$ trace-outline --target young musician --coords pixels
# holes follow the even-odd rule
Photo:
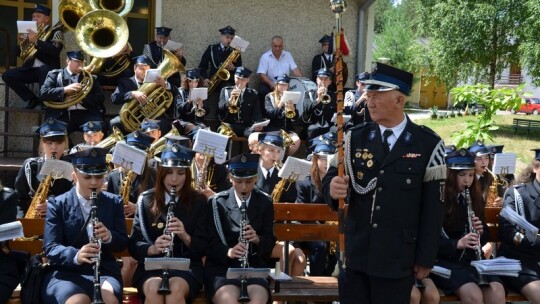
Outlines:
[[[232,129],[237,136],[244,136],[248,137],[251,132],[260,130],[254,130],[251,128],[254,123],[262,120],[262,114],[261,109],[257,100],[257,91],[247,87],[249,82],[249,78],[252,73],[250,70],[244,67],[237,67],[235,73],[234,78],[235,86],[224,87],[221,91],[219,102],[219,117],[221,122],[229,124]]]
[[[519,273],[519,277],[502,277],[506,287],[521,293],[532,303],[540,303],[540,236],[533,242],[524,236],[524,232],[501,216],[499,219],[500,223],[499,234],[501,242],[498,252],[499,256],[520,260],[522,269]],[[540,227],[540,208],[538,202],[538,197],[540,193],[540,149],[534,149],[535,157],[531,164],[527,167],[521,175],[520,184],[508,189],[505,194],[503,207],[510,207],[520,214],[526,220],[536,227]]]
[[[68,147],[68,142],[66,124],[58,120],[52,118],[45,121],[40,127],[38,131],[40,135],[40,147],[44,156],[29,158],[25,160],[15,180],[15,186],[19,199],[20,212],[17,217],[23,217],[27,212],[33,198],[36,192],[39,188],[41,181],[37,178],[46,160],[51,159],[61,159]],[[48,193],[45,197],[49,195],[59,195],[72,189],[72,182],[65,178],[58,178],[50,186]],[[41,216],[45,216],[46,212],[46,205],[44,200],[37,206],[37,211]]]
[[[20,58],[25,60],[21,67],[11,68],[2,73],[2,78],[6,85],[12,89],[24,102],[27,102],[26,109],[33,109],[42,103],[38,95],[37,97],[26,84],[37,83],[41,86],[44,82],[49,71],[56,68],[60,68],[60,53],[63,47],[64,39],[62,26],[57,26],[51,27],[51,8],[41,4],[36,4],[32,13],[32,21],[36,22],[38,27],[45,27],[37,33],[30,30],[26,33],[19,36],[19,45],[26,46],[34,44],[36,52],[33,57]],[[38,34],[42,34],[49,31],[51,32],[46,39],[39,39]],[[21,48],[17,48],[17,55],[21,57]]]
[[[323,68],[329,70],[335,75],[336,71],[334,66],[335,62],[335,57],[333,53],[332,40],[334,38],[327,35],[324,35],[319,41],[321,47],[322,53],[315,55],[312,60],[312,79],[315,83],[317,77],[316,73],[319,69]],[[347,84],[348,74],[348,68],[345,62],[343,62],[342,71],[343,80],[343,84]],[[333,77],[332,82],[329,88],[332,92],[336,90],[336,77]]]
[[[0,242],[0,303],[8,303],[12,295],[20,280],[20,274],[18,264],[18,259],[14,257],[9,246],[9,242],[8,240]],[[18,199],[17,194],[14,190],[3,186],[0,181],[0,224],[5,224],[16,221],[17,211],[17,203]]]
[[[436,285],[447,293],[455,293],[460,299],[462,303],[505,303],[505,293],[504,288],[497,276],[483,276],[487,286],[482,287],[477,284],[481,281],[475,268],[470,265],[471,261],[484,257],[479,247],[485,244],[489,239],[487,227],[482,219],[484,218],[484,208],[479,184],[475,177],[475,155],[464,149],[460,149],[446,156],[447,172],[447,177],[444,189],[443,226],[436,264],[452,270],[451,277],[447,279],[436,275],[430,275]],[[471,206],[468,202],[465,190],[469,191]],[[473,218],[468,212],[469,207],[474,213]],[[473,227],[469,227],[469,221]]]
[[[66,53],[66,68],[53,70],[48,73],[47,77],[40,90],[41,99],[61,106],[68,98],[81,99],[76,104],[58,109],[47,107],[45,117],[52,117],[67,123],[68,133],[79,131],[80,124],[90,121],[103,121],[106,110],[104,104],[105,96],[95,76],[83,73],[84,63],[84,55],[82,51],[71,51]],[[85,84],[86,81],[90,81],[89,77],[92,77],[92,85]],[[83,98],[81,92],[85,90],[89,92]],[[78,95],[82,96],[80,97],[73,97]]]
[[[189,302],[195,298],[203,283],[203,267],[201,258],[205,255],[207,243],[206,237],[207,223],[207,211],[206,198],[194,190],[191,183],[192,177],[189,168],[194,152],[179,144],[168,145],[162,153],[156,187],[145,192],[139,197],[133,230],[129,242],[129,251],[138,262],[137,269],[133,277],[133,283],[146,303],[184,303]],[[172,250],[170,257],[178,257],[190,259],[190,271],[168,270],[169,274],[168,287],[170,293],[164,296],[158,293],[158,288],[167,286],[167,282],[163,282],[163,270],[145,271],[145,258],[162,257],[167,250]],[[171,193],[174,189],[174,203]]]
[[[167,27],[156,27],[155,36],[155,41],[150,42],[144,45],[143,50],[143,55],[147,56],[152,62],[155,66],[159,66],[163,59],[163,53],[164,47],[167,43],[172,29]],[[184,52],[183,48],[179,48],[171,52],[179,59],[182,66],[186,67],[186,59],[184,56]],[[168,78],[168,81],[173,84],[177,87],[180,86],[181,77],[178,71]]]
[[[328,132],[333,125],[334,125],[331,120],[337,109],[336,98],[335,92],[328,90],[333,74],[328,69],[321,69],[317,71],[317,84],[318,88],[316,92],[309,92],[309,98],[304,98],[302,119],[308,125],[307,130],[307,139],[311,140],[317,136]]]
[[[208,101],[200,98],[193,99],[190,95],[191,91],[201,85],[201,79],[199,69],[191,69],[186,72],[186,76],[179,91],[179,96],[176,102],[176,110],[177,114],[175,118],[195,124],[195,125],[204,124],[206,115],[209,114],[210,110]]]
[[[316,138],[311,143],[315,146],[311,161],[312,163],[310,173],[304,180],[296,182],[297,197],[296,200],[297,203],[306,203],[325,204],[324,198],[322,194],[322,180],[326,174],[327,170],[327,157],[335,153],[337,147],[328,140]],[[333,256],[328,256],[328,266],[327,263],[327,243],[320,241],[315,241],[311,242],[304,242],[300,243],[300,248],[305,248],[309,250],[310,270],[310,275],[315,276],[331,275],[334,269],[336,258]]]
[[[153,139],[152,143],[156,142],[161,138],[162,134],[159,123],[160,123],[158,120],[150,119],[145,118],[141,124],[141,131],[147,135],[151,136]]]
[[[89,121],[81,126],[81,128],[83,132],[83,137],[85,144],[90,146],[94,146],[100,142],[101,142],[104,137],[103,128],[103,122],[101,121]]]
[[[236,303],[241,293],[241,279],[225,279],[228,268],[241,268],[241,263],[239,258],[247,256],[249,267],[265,267],[275,242],[273,227],[274,214],[271,198],[255,187],[259,155],[253,154],[239,154],[228,161],[228,168],[231,182],[233,186],[227,191],[221,192],[209,199],[211,218],[209,228],[209,248],[205,265],[205,288],[208,299],[217,304],[228,303]],[[270,298],[270,291],[267,279],[247,278],[247,293],[252,303],[266,304]],[[242,227],[240,211],[244,201],[247,208],[247,225]],[[241,232],[248,245],[239,241]]]
[[[216,78],[220,83],[216,85],[214,91],[209,93],[208,99],[210,110],[207,117],[212,118],[217,118],[218,107],[216,106],[219,100],[220,93],[223,87],[227,86],[231,86],[235,84],[232,75],[235,71],[236,67],[242,66],[242,59],[240,54],[234,61],[231,56],[233,49],[229,46],[235,36],[236,30],[230,26],[226,26],[226,27],[219,29],[220,35],[219,43],[210,45],[206,49],[202,56],[198,67],[204,80],[204,86],[209,87],[210,85],[210,81],[221,68],[228,71],[231,76],[228,80],[222,81],[218,78]]]
[[[365,81],[370,78],[370,72],[364,72],[359,74],[355,75],[356,85],[356,89],[347,91],[344,98],[344,112],[350,114],[351,118],[347,124],[347,127],[351,127],[360,124],[358,123],[370,122],[371,119],[367,105],[367,94],[365,90]]]
[[[276,77],[276,84],[273,92],[268,93],[265,98],[264,117],[270,119],[269,123],[263,130],[266,132],[283,130],[291,137],[292,142],[287,149],[287,155],[294,155],[300,146],[300,138],[294,131],[294,122],[298,117],[298,111],[295,104],[282,99],[283,93],[289,89],[290,78],[286,74]]]
[[[101,295],[105,303],[121,303],[122,293],[122,285],[120,269],[112,252],[121,252],[127,245],[127,235],[121,197],[101,190],[107,170],[106,161],[107,150],[100,148],[92,148],[68,155],[75,169],[72,175],[75,185],[68,193],[55,197],[50,197],[47,202],[48,206],[44,232],[44,252],[54,270],[45,274],[42,290],[42,298],[45,303],[90,303]],[[99,265],[99,273],[96,277],[95,265]]]

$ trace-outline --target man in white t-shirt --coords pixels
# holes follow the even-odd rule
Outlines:
[[[274,90],[276,76],[281,76],[285,74],[289,76],[291,72],[295,77],[302,77],[303,73],[296,64],[290,52],[289,52],[283,50],[284,46],[283,38],[280,36],[274,36],[271,41],[271,50],[268,51],[261,56],[257,70],[260,79],[259,90],[259,98],[262,106],[264,109],[264,97],[270,92]]]

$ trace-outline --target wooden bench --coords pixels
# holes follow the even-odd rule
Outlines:
[[[513,120],[513,127],[516,133],[518,129],[523,129],[527,130],[527,134],[529,134],[531,130],[540,130],[540,121],[534,120],[515,118]]]

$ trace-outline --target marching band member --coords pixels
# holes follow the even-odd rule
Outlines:
[[[484,276],[488,286],[484,287],[477,285],[479,281],[476,269],[469,263],[477,259],[476,250],[482,250],[478,247],[488,243],[489,235],[484,219],[484,206],[479,183],[475,176],[475,154],[464,149],[460,149],[446,156],[446,163],[448,168],[446,181],[444,189],[444,204],[443,227],[436,265],[453,270],[449,279],[434,275],[430,276],[435,284],[447,293],[455,293],[460,299],[462,303],[505,303],[505,293],[504,288],[497,276]],[[464,191],[468,189],[470,193],[471,205],[468,206],[468,200]],[[467,212],[470,207],[474,213],[474,217]],[[474,226],[469,228],[469,222]]]
[[[297,196],[296,203],[306,203],[325,204],[324,197],[322,194],[322,180],[326,174],[327,170],[327,157],[335,153],[336,149],[335,145],[326,139],[314,138],[311,143],[315,146],[311,160],[312,164],[310,171],[310,175],[306,176],[304,180],[296,182]],[[310,273],[311,276],[318,276],[331,275],[334,269],[336,260],[334,256],[328,256],[328,264],[327,261],[327,243],[320,241],[314,241],[310,242],[301,242],[299,247],[309,249]]]
[[[155,36],[155,41],[150,42],[144,45],[143,50],[143,55],[147,56],[152,62],[154,66],[159,66],[163,59],[163,50],[169,39],[170,33],[173,29],[166,27],[156,27]],[[184,56],[184,51],[183,48],[181,48],[171,51],[180,61],[183,66],[186,66],[186,59]],[[180,87],[181,77],[179,72],[176,72],[167,79],[167,81],[175,85],[175,87]]]
[[[326,201],[333,209],[337,209],[339,199],[348,199],[349,205],[345,218],[345,265],[343,291],[340,295],[341,301],[348,303],[409,303],[413,280],[427,277],[435,261],[441,226],[441,187],[445,174],[443,141],[432,131],[425,127],[414,124],[404,112],[405,103],[412,86],[413,74],[378,62],[376,68],[366,87],[368,94],[368,105],[373,122],[360,125],[349,130],[345,136],[345,163],[349,175],[338,177],[337,162],[333,162],[323,180],[322,192]]]
[[[141,124],[141,131],[147,135],[151,136],[153,139],[152,143],[154,143],[160,139],[162,134],[159,123],[160,121],[152,119],[149,119],[145,118]]]
[[[148,101],[148,97],[145,92],[139,91],[139,89],[143,84],[147,70],[149,70],[153,65],[152,60],[145,55],[142,55],[135,58],[134,69],[135,74],[133,77],[120,79],[116,89],[111,96],[111,103],[120,105],[128,102],[134,99],[142,105],[145,105]],[[164,114],[157,118],[160,122],[160,128],[162,132],[166,134],[170,129],[169,118],[173,117],[174,106],[171,106],[166,110]],[[173,94],[173,100],[177,98],[178,91],[174,85],[160,77],[158,77],[155,82],[155,83],[169,91]],[[111,126],[115,126],[123,130],[119,115],[111,120]]]
[[[67,57],[66,62],[67,66],[63,69],[57,69],[49,72],[45,81],[42,86],[40,91],[42,100],[61,104],[67,98],[80,93],[84,88],[81,83],[86,77],[83,72],[84,64],[84,56],[82,51],[71,51],[66,53]],[[89,121],[103,121],[106,110],[104,104],[105,96],[99,84],[96,80],[96,76],[92,76],[93,82],[88,94],[77,103],[66,108],[60,109],[54,109],[47,106],[45,118],[51,117],[66,122],[68,133],[80,130],[80,125]]]
[[[300,138],[294,131],[294,125],[293,121],[298,118],[298,111],[295,104],[289,103],[281,98],[283,96],[283,92],[288,90],[290,79],[286,74],[276,77],[276,84],[273,92],[268,93],[265,98],[264,117],[270,119],[269,124],[262,130],[265,132],[284,130],[290,136],[292,143],[287,149],[287,155],[294,155],[300,146]]]
[[[89,121],[81,126],[81,127],[83,134],[84,143],[90,146],[94,146],[100,142],[101,142],[104,136],[103,129],[103,122],[101,121]]]
[[[9,299],[11,298],[13,292],[19,283],[21,275],[18,265],[18,259],[14,256],[9,246],[9,241],[1,241],[0,246],[0,303],[9,303]],[[17,215],[17,207],[18,197],[16,192],[12,189],[3,186],[0,181],[0,224],[5,224],[16,221]]]
[[[307,130],[307,139],[310,140],[329,131],[333,124],[331,120],[337,108],[335,92],[329,91],[328,88],[331,83],[331,80],[333,75],[328,69],[321,69],[317,71],[317,84],[318,88],[316,92],[309,92],[309,98],[305,98],[303,102],[303,112],[302,116],[303,120],[306,124],[309,124]]]
[[[190,93],[193,89],[199,87],[200,83],[200,73],[198,69],[191,69],[186,72],[186,77],[182,83],[182,86],[179,90],[179,96],[176,103],[176,108],[177,114],[175,118],[195,124],[195,125],[204,124],[206,115],[210,112],[208,101],[199,98],[192,100]]]
[[[344,105],[345,109],[344,112],[350,114],[351,118],[347,124],[348,127],[352,127],[359,124],[359,123],[370,122],[371,119],[367,105],[367,94],[365,90],[365,81],[369,79],[371,75],[367,72],[366,72],[355,75],[356,84],[357,88],[354,90],[350,90],[345,93],[344,101]]]
[[[219,102],[219,117],[221,122],[224,122],[229,124],[237,136],[243,136],[247,137],[254,131],[261,131],[259,130],[253,130],[251,127],[254,123],[262,120],[262,113],[257,100],[257,94],[255,90],[247,87],[249,80],[249,78],[252,72],[248,69],[244,67],[237,67],[234,77],[235,86],[224,87],[221,91]]]
[[[327,36],[329,35],[324,35],[319,41],[321,44],[322,53],[314,56],[312,62],[312,81],[316,82],[317,75],[316,74],[317,71],[322,68],[330,70],[335,76],[335,69],[334,64],[335,57],[333,53],[333,48],[331,48],[332,42],[333,37]],[[348,74],[348,68],[345,62],[343,62],[343,84],[347,84]],[[332,82],[329,87],[329,90],[336,91],[336,77],[333,77]]]
[[[188,303],[196,297],[203,284],[203,271],[202,256],[206,254],[207,207],[205,197],[194,190],[192,186],[192,178],[189,168],[194,152],[178,144],[167,145],[162,153],[158,173],[157,183],[154,188],[141,194],[137,203],[137,210],[132,233],[129,240],[129,251],[138,262],[137,269],[133,277],[133,281],[145,303]],[[164,296],[158,293],[158,289],[162,286],[162,270],[146,271],[144,263],[146,257],[163,257],[165,250],[172,250],[172,257],[190,258],[190,271],[169,270],[169,286],[170,294]],[[175,192],[175,201],[173,209],[169,209],[168,203],[172,201],[171,192],[173,188]],[[172,214],[167,213],[172,210]]]
[[[51,31],[51,34],[44,40],[39,40],[36,32],[30,31],[22,36],[19,36],[19,43],[28,44],[34,44],[36,51],[34,56],[25,60],[22,67],[11,68],[2,73],[2,78],[6,85],[12,89],[23,101],[27,103],[25,109],[33,109],[38,106],[41,102],[40,98],[34,94],[25,84],[37,83],[41,86],[45,81],[47,74],[50,70],[60,68],[60,53],[63,47],[64,40],[62,27],[57,27],[51,28],[51,9],[44,5],[40,4],[36,4],[32,14],[32,21],[36,21],[38,27],[44,26],[43,31]],[[17,47],[18,56],[21,56],[21,49]]]
[[[48,198],[47,216],[45,221],[44,240],[44,252],[54,270],[46,273],[43,281],[42,296],[44,303],[91,303],[92,299],[100,292],[105,303],[121,303],[122,293],[121,273],[113,253],[122,251],[126,247],[127,235],[121,197],[107,192],[100,191],[107,171],[106,158],[107,150],[100,148],[92,148],[68,155],[74,166],[73,178],[76,185],[69,191],[62,195]],[[93,202],[91,196],[93,192],[98,194],[94,201],[97,207],[95,222],[91,215]],[[93,267],[97,264],[95,259],[99,259],[99,274],[97,279]],[[100,286],[94,286],[99,278]]]
[[[501,216],[499,219],[499,235],[501,244],[498,250],[498,254],[508,258],[520,260],[522,269],[519,273],[519,277],[502,277],[503,281],[508,288],[521,293],[532,303],[540,303],[540,237],[533,242],[524,236],[524,232]],[[530,223],[536,227],[540,227],[540,210],[538,197],[540,192],[540,149],[532,149],[535,153],[535,157],[532,162],[524,171],[520,177],[519,184],[509,188],[505,194],[503,208],[508,206],[516,211]]]
[[[266,267],[271,252],[276,240],[273,231],[274,213],[271,198],[255,186],[257,179],[257,170],[259,163],[259,155],[253,154],[239,154],[229,160],[228,165],[229,174],[232,186],[228,191],[221,192],[210,198],[209,203],[212,209],[209,232],[209,244],[205,266],[205,288],[208,299],[217,304],[228,303],[236,303],[241,291],[240,289],[241,283],[239,279],[226,279],[225,274],[230,267],[241,268],[239,258],[247,256],[249,267]],[[247,291],[252,303],[264,304],[270,300],[270,292],[267,280],[258,278],[247,278]],[[248,223],[242,228],[240,207],[243,201],[247,206],[247,215]],[[243,232],[243,238],[248,242],[248,246],[241,242],[239,236]]]
[[[66,126],[64,122],[51,118],[45,121],[40,127],[38,131],[40,135],[40,145],[43,151],[43,156],[29,158],[24,161],[15,180],[15,186],[19,199],[19,209],[23,212],[18,214],[18,217],[24,217],[40,184],[38,179],[38,175],[46,160],[54,158],[57,159],[62,159],[64,154],[68,147],[68,142]],[[72,183],[68,179],[60,178],[50,185],[49,194],[57,196],[66,192],[72,188]],[[46,204],[42,204],[38,205],[38,213],[44,216],[46,212]]]
[[[220,68],[223,63],[227,60],[233,51],[230,45],[235,36],[236,30],[230,26],[226,26],[226,27],[219,29],[220,35],[220,43],[209,45],[202,56],[198,67],[200,71],[201,75],[204,79],[204,86],[209,87],[210,83],[209,81]],[[226,86],[231,86],[235,84],[234,79],[232,79],[232,75],[236,68],[242,66],[242,59],[240,54],[237,59],[231,62],[224,68],[230,73],[231,77],[227,80],[223,80],[208,97],[208,101],[210,110],[207,114],[209,118],[217,118],[218,109],[217,105],[222,88]]]

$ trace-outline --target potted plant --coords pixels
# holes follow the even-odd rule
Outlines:
[[[434,105],[433,105],[430,110],[430,115],[432,119],[437,119],[438,115],[438,106]]]

